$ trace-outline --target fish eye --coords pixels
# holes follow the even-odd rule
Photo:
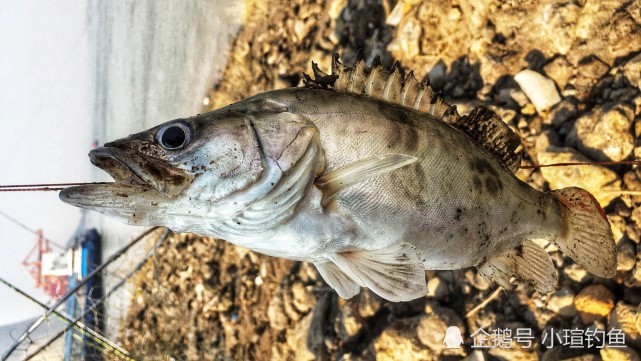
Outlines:
[[[157,142],[164,148],[168,150],[174,150],[179,149],[185,146],[190,142],[191,138],[191,128],[185,124],[181,122],[177,122],[175,123],[169,124],[161,128],[158,132],[156,138]]]

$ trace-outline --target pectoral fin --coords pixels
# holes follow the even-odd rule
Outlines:
[[[558,275],[550,257],[543,249],[531,241],[524,241],[522,244],[511,250],[499,254],[490,258],[478,266],[479,272],[488,282],[494,281],[507,290],[513,289],[509,278],[514,277],[525,282],[539,292],[544,293],[552,292],[556,287],[558,280]]]
[[[409,301],[424,296],[427,292],[424,268],[418,250],[408,243],[400,243],[384,249],[372,251],[361,250],[338,253],[332,256],[331,259],[341,271],[359,285],[368,288],[380,296],[390,301],[396,302],[401,301]]]
[[[338,192],[352,185],[375,177],[392,171],[418,161],[418,157],[395,153],[391,153],[383,155],[367,158],[348,164],[329,173],[317,179],[315,183],[323,192],[322,205],[326,205]]]

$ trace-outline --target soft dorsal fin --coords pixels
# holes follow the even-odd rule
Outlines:
[[[307,87],[320,87],[355,93],[402,105],[430,115],[463,131],[497,159],[508,169],[514,172],[520,167],[521,156],[520,151],[522,147],[520,137],[509,128],[497,115],[487,108],[481,106],[474,108],[470,114],[462,117],[458,114],[456,107],[446,103],[442,97],[426,83],[421,83],[415,78],[412,71],[403,77],[396,62],[389,72],[382,67],[377,56],[371,67],[367,66],[362,56],[358,57],[353,67],[344,66],[339,59],[338,54],[334,54],[331,74],[327,74],[320,70],[316,63],[312,61],[313,79],[308,75],[304,73],[304,82]]]

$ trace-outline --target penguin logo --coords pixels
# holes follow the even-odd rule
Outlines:
[[[463,339],[461,334],[461,330],[456,326],[451,326],[447,328],[443,342],[444,346],[445,344],[447,349],[456,349],[460,348],[463,343]]]

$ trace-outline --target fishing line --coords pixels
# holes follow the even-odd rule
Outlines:
[[[108,184],[110,182],[78,182],[74,183],[60,183],[38,184],[31,184],[9,185],[0,185],[0,192],[14,192],[37,191],[58,191],[62,190],[66,187],[70,186],[89,185],[93,184],[94,185]]]
[[[111,182],[77,182],[75,183],[59,183],[35,184],[0,185],[0,192],[16,192],[39,191],[59,191],[69,186],[92,185],[99,185],[108,184]],[[603,166],[616,165],[641,165],[641,160],[632,160],[630,161],[616,161],[593,162],[568,162],[539,165],[521,165],[520,169],[535,169],[547,167],[576,166],[599,165]]]
[[[641,164],[641,160],[634,160],[630,161],[619,161],[613,162],[615,161],[593,162],[572,162],[556,163],[541,165],[522,165],[519,169],[534,169],[546,167],[565,166],[571,166],[594,165],[637,165]]]

